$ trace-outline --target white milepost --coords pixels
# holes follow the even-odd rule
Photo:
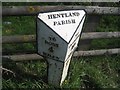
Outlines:
[[[48,62],[48,83],[57,86],[61,86],[64,80],[67,75],[67,73],[69,66],[71,58],[73,54],[73,53],[77,47],[78,42],[79,40],[83,25],[85,18],[85,14],[86,14],[84,10],[68,10],[66,11],[58,11],[54,12],[40,13],[38,14],[37,23],[37,36],[38,54],[39,54],[46,58]]]

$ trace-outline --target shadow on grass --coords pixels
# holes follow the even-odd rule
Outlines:
[[[24,63],[25,62],[15,62],[11,60],[6,60],[4,61],[3,59],[3,63],[2,63],[4,68],[5,68],[13,72],[14,73],[8,72],[10,71],[3,70],[2,77],[6,82],[7,84],[7,80],[11,80],[10,84],[11,83],[13,83],[17,85],[13,87],[17,88],[19,87],[15,87],[19,85],[17,84],[27,83],[31,82],[34,83],[38,82],[40,85],[47,84],[47,72],[44,70],[42,70],[42,72],[39,71],[39,73],[44,73],[44,74],[39,75],[38,72],[36,73],[33,71],[29,69],[27,71],[25,70],[27,66],[27,68],[31,68],[29,66],[29,64],[30,66],[32,61],[28,61]],[[24,64],[22,67],[20,64],[20,63]],[[33,63],[39,63],[35,61],[34,61]],[[3,88],[6,87],[6,85],[5,87],[3,83]],[[26,72],[29,70],[31,72]],[[46,63],[44,62],[43,62],[41,63]],[[46,67],[43,68],[46,69]]]

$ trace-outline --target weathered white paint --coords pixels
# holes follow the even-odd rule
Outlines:
[[[85,18],[85,11],[83,10],[70,10],[66,11],[61,11],[53,12],[41,13],[38,15],[37,24],[37,39],[38,49],[38,53],[46,58],[48,62],[49,67],[48,70],[48,83],[57,86],[62,85],[62,84],[65,79],[67,75],[68,70],[71,58],[73,54],[73,53],[77,47],[77,46],[80,36],[82,28]]]
[[[51,59],[47,59],[49,67],[48,68],[48,83],[55,86],[61,86],[67,75],[68,70],[70,63],[70,59],[65,62],[66,63],[62,62],[59,62]]]
[[[55,33],[48,27],[42,22],[39,20],[38,19],[38,23],[36,24],[38,24],[38,28],[36,29],[38,29],[37,33],[38,35],[37,36],[38,40],[37,44],[38,42],[38,53],[43,56],[47,58],[49,58],[60,61],[64,62],[65,57],[67,52],[67,43],[63,40]],[[53,38],[57,39],[54,41],[55,40],[50,40],[50,37]],[[50,51],[51,46],[53,49],[53,53],[52,50]],[[46,52],[46,56],[45,54]]]
[[[77,47],[80,36],[82,28],[85,18],[86,17],[84,17],[81,23],[73,37],[69,43],[67,49],[67,53],[65,59],[66,61],[67,59],[68,58],[69,58],[70,53],[74,52],[74,51]]]

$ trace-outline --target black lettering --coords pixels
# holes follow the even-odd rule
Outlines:
[[[56,41],[56,38],[54,37],[51,39],[54,41]]]
[[[59,57],[57,57],[55,58],[59,60]]]
[[[61,22],[63,26],[65,23],[65,21],[63,20]]]
[[[76,16],[79,16],[81,14],[78,12],[76,12]]]
[[[65,17],[69,17],[67,13],[65,13]]]
[[[76,13],[74,12],[71,14],[74,16],[76,16]]]
[[[54,21],[54,26],[56,26],[57,22]]]
[[[59,21],[55,22],[57,21],[53,22],[54,24],[53,23],[54,26],[59,25],[70,24],[74,24],[75,22],[76,24],[75,19],[70,19],[72,20],[63,20]]]
[[[46,40],[45,39],[45,44],[47,44],[55,47],[59,47],[60,46],[56,43],[50,42]]]
[[[69,15],[69,17],[72,17],[73,16],[70,12]]]
[[[54,37],[48,37],[50,41],[56,41],[56,38]]]
[[[66,24],[71,24],[71,20],[66,20]]]
[[[48,19],[52,19],[52,15],[48,15]]]
[[[54,15],[53,13],[53,17],[54,19],[57,18],[55,13]]]
[[[61,17],[60,14],[56,14],[58,19],[59,18]]]
[[[68,60],[70,58],[73,53],[74,52],[70,52],[66,60]]]
[[[71,51],[73,49],[76,44],[77,43],[74,43],[71,48]]]
[[[72,19],[72,23],[75,23],[75,19]]]
[[[70,17],[79,16],[80,15],[79,12],[68,12],[70,13],[65,13],[53,14],[48,15],[48,19],[52,19],[61,18]]]
[[[61,24],[58,20],[58,24],[56,25],[61,25]]]
[[[79,13],[77,12],[73,12],[72,15],[75,16],[79,16]]]
[[[55,56],[45,52],[43,52],[43,56],[45,57],[49,57],[50,58],[59,60],[59,57],[57,56]]]
[[[61,18],[64,18],[65,13],[64,13],[59,14],[63,17]]]
[[[79,31],[76,35],[75,33],[75,37],[77,37],[79,35]]]
[[[53,40],[51,39],[53,38],[49,37],[48,36],[49,40]]]

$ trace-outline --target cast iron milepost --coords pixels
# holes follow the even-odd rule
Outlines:
[[[74,52],[77,47],[77,46],[81,33],[86,14],[84,10],[67,10],[65,11],[59,11],[53,12],[39,13],[37,19],[37,36],[38,54],[39,54],[46,58],[48,63],[48,83],[53,85],[56,86],[61,86],[67,75],[68,70],[71,58]]]

